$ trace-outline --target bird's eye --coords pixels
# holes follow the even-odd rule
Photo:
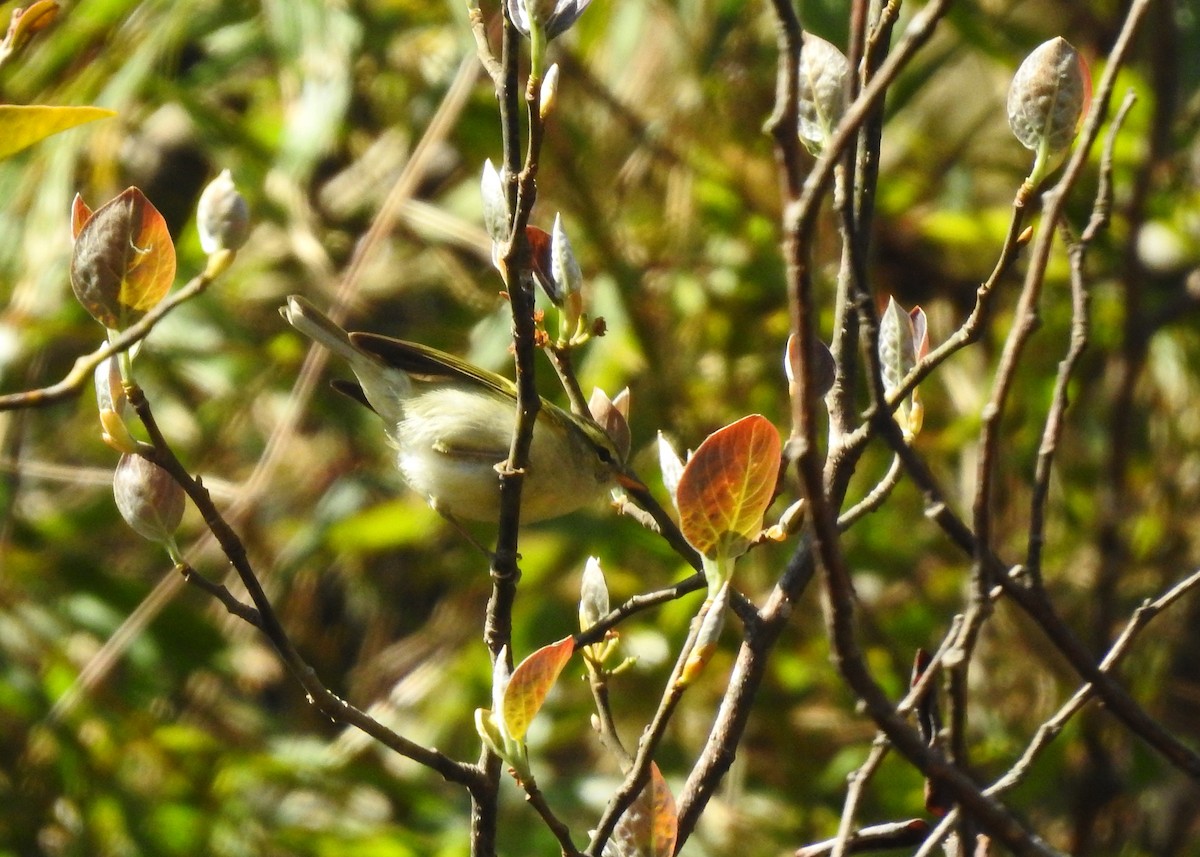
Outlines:
[[[596,446],[596,453],[601,462],[605,464],[613,464],[613,457],[610,451],[605,446]]]

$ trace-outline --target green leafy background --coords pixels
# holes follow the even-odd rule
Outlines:
[[[94,205],[136,184],[165,215],[178,244],[181,278],[204,268],[191,213],[204,182],[229,167],[254,212],[255,231],[228,276],[160,325],[136,364],[168,437],[230,515],[297,645],[330,687],[421,741],[468,760],[479,754],[471,712],[491,699],[481,623],[489,586],[484,559],[400,484],[374,417],[322,386],[282,435],[305,346],[276,313],[288,292],[324,300],[472,47],[461,0],[262,0],[83,0],[0,71],[0,101],[110,107],[119,117],[60,134],[0,164],[0,386],[5,393],[56,381],[101,335],[69,292],[70,202],[77,190]],[[109,486],[116,455],[100,442],[93,401],[0,416],[0,855],[467,855],[466,795],[317,716],[260,636],[195,591],[174,592],[111,663],[104,648],[173,576],[165,557],[118,520]],[[548,135],[534,222],[546,229],[560,210],[589,285],[591,308],[610,328],[579,363],[585,386],[633,387],[634,464],[654,482],[656,430],[693,449],[715,428],[757,411],[786,431],[788,415],[782,357],[788,326],[779,240],[779,191],[770,139],[760,132],[774,97],[775,37],[766,5],[729,0],[596,1],[554,52],[564,71]],[[1184,277],[1200,260],[1197,106],[1200,24],[1188,3],[1150,16],[1157,40],[1174,26],[1176,53],[1146,38],[1120,84],[1141,98],[1117,147],[1118,212],[1093,254],[1093,341],[1080,370],[1049,507],[1046,580],[1072,626],[1099,651],[1132,608],[1196,566],[1200,487],[1200,342]],[[927,310],[934,347],[957,326],[993,263],[1029,156],[1007,131],[1003,105],[1009,76],[1032,47],[1060,33],[1093,59],[1112,43],[1121,3],[961,3],[889,96],[871,286]],[[835,676],[815,587],[809,588],[774,658],[736,763],[686,853],[778,855],[835,832],[847,775],[868,753],[873,730]],[[482,77],[419,191],[364,272],[354,326],[426,342],[503,370],[509,325],[481,224],[479,171],[500,153],[494,95]],[[1055,844],[1082,854],[1200,854],[1197,797],[1142,745],[1095,710],[1072,722],[1012,801]],[[923,516],[920,496],[903,482],[890,502],[847,534],[869,664],[893,696],[903,694],[914,649],[935,645],[962,604],[967,562]],[[589,553],[601,556],[615,601],[685,576],[682,561],[634,523],[598,507],[526,532],[513,652],[519,657],[573,631],[580,574]],[[973,678],[972,758],[982,776],[1002,772],[1077,682],[1033,627],[1002,605],[986,632]],[[1005,429],[996,536],[1006,555],[1020,555],[1042,419],[1069,333],[1066,264],[1057,256]],[[537,781],[581,841],[619,777],[588,728],[589,698],[574,660],[528,734]],[[1017,289],[1005,280],[994,330],[923,385],[926,427],[916,442],[961,509],[969,503],[979,412]],[[1195,598],[1175,608],[1137,647],[1123,675],[1138,699],[1194,744],[1200,740]],[[701,594],[623,625],[623,648],[639,660],[613,684],[614,709],[629,745],[651,715]],[[656,761],[676,790],[705,738],[734,656],[735,624],[677,716]],[[921,778],[892,757],[865,797],[860,819],[880,822],[922,815]],[[506,782],[500,852],[554,855],[557,845]],[[738,588],[761,599],[791,551],[791,544],[763,546],[739,561]],[[835,219],[826,217],[816,250],[822,336],[828,339],[837,251]],[[190,510],[179,536],[190,561],[217,579],[227,568]],[[801,3],[806,24],[844,46],[844,3]],[[862,461],[850,498],[863,496],[889,465],[878,448]],[[1144,355],[1133,397],[1119,398],[1122,354]],[[1141,227],[1154,265],[1129,279],[1131,236]],[[1143,351],[1130,351],[1127,318],[1160,319]],[[1068,208],[1077,227],[1087,215],[1094,170]]]

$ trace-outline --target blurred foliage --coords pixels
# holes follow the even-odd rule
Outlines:
[[[55,136],[0,164],[0,385],[5,393],[58,380],[102,335],[69,291],[70,201],[77,191],[94,206],[136,184],[164,214],[177,242],[182,279],[204,269],[192,215],[202,185],[228,167],[249,201],[256,226],[230,274],[157,327],[138,358],[138,375],[171,442],[229,512],[290,633],[327,685],[419,741],[466,760],[479,752],[470,712],[489,703],[490,672],[480,630],[489,585],[484,558],[399,483],[374,418],[322,386],[306,401],[292,391],[306,345],[276,315],[286,293],[324,301],[473,46],[460,0],[262,0],[80,0],[0,71],[0,102],[101,105],[118,117]],[[116,456],[100,442],[94,404],[86,394],[73,404],[0,414],[0,855],[466,855],[467,797],[432,774],[321,721],[259,634],[176,582],[165,558],[120,522],[108,487]],[[781,361],[787,333],[775,157],[761,127],[774,101],[775,39],[767,8],[738,0],[596,1],[554,52],[564,71],[546,142],[535,222],[547,229],[560,210],[608,333],[579,363],[584,385],[632,386],[636,467],[654,481],[656,430],[693,449],[715,428],[754,411],[785,427],[789,412]],[[1091,256],[1093,340],[1075,384],[1048,512],[1046,579],[1073,628],[1099,653],[1135,606],[1182,577],[1200,555],[1200,341],[1186,275],[1200,264],[1200,64],[1200,17],[1189,3],[1160,3],[1121,86],[1140,96],[1116,150],[1116,217]],[[876,295],[926,307],[934,346],[960,323],[995,259],[1029,157],[1006,130],[1003,102],[1010,74],[1033,45],[1061,33],[1097,64],[1113,40],[1124,2],[961,3],[889,96],[871,276]],[[848,775],[867,754],[873,734],[831,666],[816,586],[806,594],[774,658],[736,763],[686,853],[777,855],[835,831]],[[363,272],[352,326],[423,341],[502,370],[510,328],[480,217],[478,179],[484,158],[500,156],[494,96],[481,76],[467,107],[429,161],[418,192]],[[1082,854],[1200,854],[1200,797],[1140,743],[1096,711],[1073,721],[1012,800],[1055,844]],[[921,497],[903,482],[889,502],[846,534],[870,664],[890,694],[903,694],[914,648],[935,646],[961,604],[968,563],[923,516]],[[526,531],[514,645],[518,657],[574,630],[580,574],[589,553],[602,557],[614,602],[683,577],[684,563],[633,522],[598,508]],[[1001,603],[980,649],[972,717],[974,759],[983,778],[1003,772],[1078,680],[1023,617]],[[1070,317],[1065,261],[1057,257],[1005,429],[997,538],[1009,558],[1024,555],[1031,478],[1056,365],[1066,350]],[[587,726],[592,703],[574,661],[529,733],[534,769],[555,810],[580,833],[593,824],[619,775]],[[1017,289],[1007,277],[993,331],[924,383],[925,429],[916,443],[962,508],[970,502],[979,415]],[[1122,672],[1139,700],[1194,744],[1200,741],[1199,607],[1194,597],[1162,618]],[[650,717],[700,596],[693,595],[623,625],[623,649],[639,661],[613,685],[614,707],[628,744]],[[722,646],[678,713],[656,761],[677,789],[704,741],[734,657],[737,623],[730,621]],[[922,814],[921,779],[908,764],[889,758],[859,813],[867,823]],[[506,781],[500,853],[557,854],[553,840]],[[737,586],[756,600],[769,590],[792,545],[767,545],[739,562]],[[830,332],[838,236],[830,215],[816,249],[825,338]],[[191,509],[179,535],[190,562],[215,578],[227,570]],[[845,3],[801,2],[807,25],[844,46]],[[888,467],[885,451],[872,448],[859,467],[850,500],[863,496]],[[1095,170],[1069,202],[1077,230],[1090,210]]]

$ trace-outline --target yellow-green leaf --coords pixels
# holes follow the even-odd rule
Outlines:
[[[37,33],[47,28],[55,19],[59,10],[59,4],[54,0],[37,0],[27,7],[14,9],[10,21],[8,32],[3,44],[0,44],[0,53],[5,53],[10,56],[22,50]]]
[[[116,115],[114,111],[88,106],[5,105],[0,105],[0,158],[5,158],[53,134],[96,120]]]
[[[692,546],[709,559],[731,558],[741,554],[761,528],[763,516],[773,497],[780,462],[781,444],[778,432],[766,417],[752,414],[710,435],[688,461],[678,485],[676,498],[682,532]]]
[[[529,725],[540,709],[549,691],[574,651],[574,641],[570,636],[536,650],[518,665],[512,675],[504,694],[502,716],[509,737],[517,741],[522,741]]]

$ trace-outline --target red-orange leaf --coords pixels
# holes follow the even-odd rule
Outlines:
[[[777,430],[764,416],[752,414],[710,435],[689,460],[680,479],[676,499],[681,518],[680,527],[690,544],[709,559],[734,557],[742,553],[761,528],[763,516],[773,496],[780,461],[781,443]]]
[[[512,675],[504,694],[501,716],[510,739],[522,741],[529,725],[538,712],[555,681],[574,651],[574,641],[570,636],[543,647],[532,653],[517,666]]]
[[[176,263],[175,250],[163,217],[138,188],[130,188],[95,211],[85,220],[76,237],[71,266],[72,285],[77,297],[92,316],[110,329],[121,329],[138,320],[164,297],[174,280]],[[78,208],[72,216],[77,219],[80,213]]]
[[[674,852],[677,835],[678,818],[674,799],[657,766],[651,762],[649,782],[619,821],[608,844],[603,851],[604,857],[671,857]]]
[[[78,237],[85,223],[92,216],[92,210],[83,199],[81,195],[77,193],[74,198],[72,203],[71,218],[72,238],[74,239]]]

